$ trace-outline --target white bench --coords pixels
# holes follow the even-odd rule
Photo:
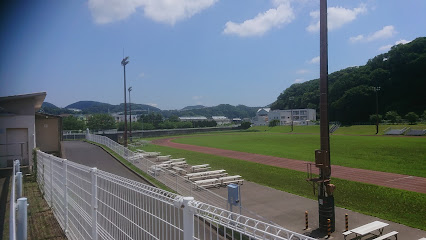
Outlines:
[[[345,240],[346,238],[346,236],[352,233],[355,233],[357,238],[368,234],[373,232],[374,231],[378,230],[380,235],[382,235],[384,227],[388,226],[389,224],[382,222],[378,221],[374,221],[374,222],[369,223],[356,228],[350,230],[343,233]]]
[[[224,185],[232,183],[243,184],[244,179],[239,179],[242,177],[239,175],[233,175],[235,176],[231,176],[223,177],[219,178],[219,180],[222,186],[223,185]]]
[[[194,182],[197,187],[206,187],[204,188],[211,187],[219,187],[220,185],[220,183],[217,178],[215,178],[211,179],[199,180]]]
[[[165,161],[170,160],[171,155],[167,155],[163,156],[157,156],[156,161]]]
[[[186,174],[187,172],[187,171],[179,167],[175,166],[171,168],[177,172],[182,175],[182,174]]]
[[[162,153],[158,152],[147,152],[143,150],[139,149],[136,150],[136,151],[142,154],[143,154],[144,157],[156,157],[160,155]]]
[[[227,173],[218,173],[220,174],[211,175],[197,176],[193,177],[189,177],[188,180],[193,181],[202,180],[212,178],[217,178],[224,177],[228,175]]]
[[[185,162],[187,161],[181,161],[179,162],[173,162],[169,164],[173,167],[174,166],[181,167],[185,167],[189,165]]]
[[[201,167],[199,168],[191,169],[191,172],[195,173],[196,172],[204,172],[212,168],[210,167]]]
[[[193,173],[186,174],[186,177],[203,176],[206,175],[212,175],[222,173],[226,171],[226,170],[221,169],[223,170],[216,170],[203,172]]]
[[[395,236],[395,239],[397,239],[397,236],[398,232],[397,231],[393,231],[391,232],[386,234],[373,239],[374,240],[381,240],[386,239],[392,236]]]
[[[202,168],[209,167],[209,164],[203,164],[201,165],[197,165],[191,166],[191,170],[197,169],[198,168]]]
[[[176,162],[183,161],[186,159],[184,158],[177,158],[175,159],[170,159],[171,162]]]

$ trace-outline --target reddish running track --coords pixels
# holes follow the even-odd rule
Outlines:
[[[361,169],[332,165],[332,176],[336,178],[365,183],[400,189],[422,193],[426,193],[426,178],[392,173],[383,172]],[[167,138],[163,139],[158,139],[153,141],[154,144],[164,146],[181,149],[220,156],[243,160],[253,162],[289,169],[306,172],[306,161],[296,160],[271,156],[220,149],[215,148],[198,146],[172,142],[170,141],[176,138]]]

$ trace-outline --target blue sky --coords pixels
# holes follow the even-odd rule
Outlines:
[[[180,109],[186,106],[199,104],[213,106],[224,103],[235,105],[264,106],[273,102],[281,92],[291,85],[319,77],[319,35],[318,22],[319,0],[109,0],[69,1],[44,0],[40,1],[16,1],[12,4],[2,6],[0,29],[0,96],[47,91],[46,101],[62,107],[80,100],[90,100],[117,104],[123,102],[123,68],[120,64],[123,54],[130,57],[130,63],[126,66],[127,86],[132,86],[132,102],[148,104],[164,109]],[[426,35],[426,0],[401,0],[328,0],[329,40],[329,73],[351,66],[363,65],[371,58],[386,51],[393,45],[407,42]]]

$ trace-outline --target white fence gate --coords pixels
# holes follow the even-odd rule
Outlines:
[[[69,239],[182,239],[186,240],[201,239],[286,239],[311,240],[312,238],[266,223],[204,203],[195,200],[191,197],[185,197],[105,172],[100,170],[75,163],[42,152],[37,150],[37,180],[43,194],[59,223]]]

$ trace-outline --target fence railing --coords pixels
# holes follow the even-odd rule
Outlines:
[[[150,174],[149,170],[153,168],[159,162],[152,161],[148,158],[143,158],[142,155],[135,153],[127,148],[108,138],[108,137],[91,134],[86,134],[86,139],[106,146],[121,156],[146,173],[149,174],[157,180],[176,192],[184,196],[192,196],[196,200],[218,207],[227,208],[227,199],[203,187],[198,186],[195,188],[192,182],[179,175],[167,170],[161,171],[155,171],[154,174]],[[276,224],[262,216],[241,205],[241,213],[248,216],[276,225]]]
[[[93,168],[82,165],[41,152],[37,150],[37,180],[44,197],[51,208],[60,225],[69,239],[182,239],[186,240],[201,239],[300,239],[312,240],[312,238],[266,223],[241,215],[195,200],[191,197],[185,197]]]
[[[23,197],[23,176],[20,170],[20,161],[16,159],[13,163],[12,181],[10,199],[10,205],[9,228],[9,239],[12,240],[18,239],[19,240],[27,239],[27,198]]]

